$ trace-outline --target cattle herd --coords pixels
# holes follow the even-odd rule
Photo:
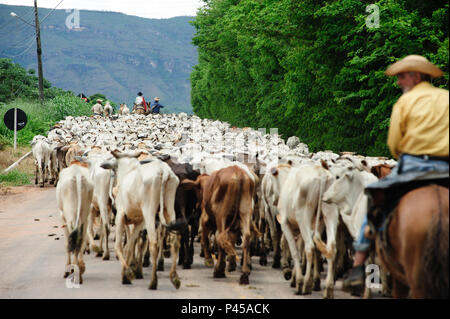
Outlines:
[[[251,256],[259,256],[259,264],[268,265],[268,253],[273,250],[271,266],[280,269],[297,294],[307,294],[320,289],[320,271],[327,273],[323,294],[324,298],[333,298],[334,281],[351,266],[352,242],[357,236],[368,205],[363,187],[376,180],[396,165],[395,161],[379,157],[366,157],[347,152],[336,154],[330,151],[310,153],[307,146],[292,136],[285,142],[276,132],[232,127],[227,123],[181,114],[156,114],[147,116],[132,114],[108,117],[67,117],[53,126],[46,136],[35,136],[31,143],[36,165],[35,182],[43,187],[46,182],[55,185],[57,205],[64,225],[67,255],[65,278],[73,264],[78,266],[80,283],[85,269],[83,254],[92,251],[105,260],[109,259],[108,237],[111,229],[115,228],[115,255],[122,265],[121,282],[129,285],[134,278],[142,278],[142,268],[151,265],[152,273],[149,289],[157,289],[157,270],[163,268],[164,254],[170,252],[172,262],[169,278],[176,289],[181,285],[176,270],[177,264],[188,270],[194,259],[194,240],[200,239],[205,266],[214,268],[214,278],[225,277],[225,271],[235,271],[239,260],[241,264],[240,285],[250,284]],[[241,246],[242,258],[237,257],[236,246]],[[97,246],[94,238],[98,233],[99,241]]]

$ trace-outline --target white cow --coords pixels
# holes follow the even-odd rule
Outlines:
[[[313,264],[313,259],[319,257],[314,255],[314,247],[313,235],[314,223],[319,222],[313,218],[317,216],[321,209],[321,202],[322,194],[332,182],[333,176],[330,171],[319,165],[305,165],[298,167],[293,167],[290,171],[288,176],[281,188],[279,201],[277,206],[281,227],[289,246],[294,263],[294,273],[296,293],[308,294],[312,292],[313,284],[320,289],[320,278],[318,270],[318,261],[315,262],[314,273],[314,278],[311,274],[311,268]],[[307,263],[305,276],[303,277],[300,265],[300,252],[294,237],[300,232],[299,239],[302,239]],[[333,261],[328,259],[328,267],[333,268]]]
[[[87,220],[92,199],[93,189],[93,185],[90,179],[88,169],[79,165],[73,165],[64,169],[60,173],[59,182],[56,188],[56,194],[57,206],[63,221],[66,241],[67,260],[64,278],[68,276],[72,267],[71,258],[71,252],[74,256],[74,264],[79,268],[79,279],[82,284],[82,275],[85,270],[85,264],[83,260],[83,254],[87,229]]]
[[[88,238],[91,249],[97,252],[97,257],[102,256],[102,260],[109,260],[110,257],[108,245],[109,229],[109,223],[112,213],[112,189],[113,183],[110,170],[102,168],[101,165],[104,161],[110,159],[111,155],[107,154],[96,153],[92,151],[87,158],[75,157],[75,159],[88,164],[91,179],[94,185],[94,190],[90,217],[88,223]],[[100,247],[97,247],[94,243],[93,229],[94,219],[100,215],[101,220],[101,224]],[[105,242],[105,249],[103,249],[103,242]]]
[[[285,181],[292,167],[287,164],[280,164],[269,169],[262,179],[261,186],[261,198],[260,205],[263,217],[269,226],[274,252],[272,268],[280,268],[281,250],[281,243],[282,233],[276,218],[278,213],[277,208],[281,188]],[[282,269],[286,280],[290,279],[291,275],[291,271],[287,259],[283,258],[281,262]],[[265,259],[265,250],[263,253],[262,259]],[[285,253],[283,257],[287,257]]]
[[[125,154],[113,150],[112,154],[116,158],[112,161],[104,162],[101,166],[107,169],[114,169],[118,183],[118,190],[115,202],[117,210],[116,221],[116,232],[115,251],[122,265],[122,284],[130,284],[135,272],[129,266],[134,254],[132,253],[141,230],[145,227],[149,241],[150,252],[152,257],[152,278],[148,289],[157,289],[157,278],[156,273],[159,244],[162,239],[157,233],[156,226],[156,219],[158,214],[160,224],[170,228],[169,223],[174,223],[176,218],[174,209],[175,193],[180,181],[167,164],[159,160],[155,160],[149,163],[141,165],[137,159],[141,153]],[[172,237],[171,253],[172,259],[172,265],[169,277],[174,286],[178,289],[180,285],[180,281],[176,271],[176,259],[178,255],[180,236]],[[126,225],[134,225],[128,238],[126,250],[124,259],[122,247],[122,238]],[[140,257],[137,273],[141,272],[142,262]]]
[[[323,199],[324,202],[330,204],[337,204],[339,211],[339,213],[353,238],[356,239],[358,235],[363,219],[367,212],[367,203],[368,199],[364,192],[366,186],[377,181],[379,179],[374,175],[366,171],[362,171],[355,169],[348,168],[340,174],[338,181],[337,179],[324,194]]]
[[[46,138],[42,136],[35,136],[31,143],[32,149],[32,153],[35,160],[35,184],[38,184],[40,178],[41,183],[40,187],[44,187],[44,184],[48,176],[46,175],[50,173],[50,159],[51,153],[50,146]]]

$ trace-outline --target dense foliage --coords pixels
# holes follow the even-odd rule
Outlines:
[[[10,59],[0,58],[0,103],[5,103],[15,99],[15,98],[20,97],[32,99],[38,99],[39,95],[38,88],[38,79],[35,74],[35,70],[31,69],[27,71],[20,65],[12,62]],[[44,78],[44,94],[45,98],[52,98],[64,92],[62,89],[52,87],[49,81]]]
[[[38,99],[38,80],[34,74],[34,70],[27,71],[18,64],[14,64],[8,59],[0,59],[0,147],[5,144],[9,144],[13,142],[13,131],[8,130],[3,122],[4,114],[10,109],[16,107],[22,109],[27,115],[27,125],[17,135],[19,144],[27,144],[36,135],[47,135],[47,132],[55,122],[63,119],[69,115],[74,116],[91,115],[91,106],[72,93],[52,86],[48,81],[44,79],[45,86],[44,90],[45,96],[45,100],[42,104]]]
[[[347,0],[204,0],[205,4],[193,22],[197,32],[193,40],[199,51],[199,62],[191,76],[191,100],[194,112],[199,116],[227,121],[234,125],[271,128],[276,126],[285,138],[295,134],[314,151],[329,149],[336,151],[353,151],[368,155],[389,155],[386,140],[392,106],[402,93],[395,83],[395,79],[383,75],[387,66],[398,59],[410,54],[422,54],[438,66],[446,73],[444,77],[433,81],[433,85],[448,88],[449,33],[448,18],[448,1],[388,0],[373,1]],[[379,26],[371,29],[366,24],[366,20],[373,23],[372,11],[365,12],[368,4],[376,4],[379,9]]]

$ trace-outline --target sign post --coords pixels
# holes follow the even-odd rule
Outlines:
[[[17,108],[14,108],[14,150],[16,150],[17,132]]]
[[[24,128],[27,122],[27,117],[24,111],[20,109],[16,108],[14,108],[7,111],[4,116],[4,122],[7,128],[14,131],[14,150],[16,149],[17,145],[17,131],[18,131]]]

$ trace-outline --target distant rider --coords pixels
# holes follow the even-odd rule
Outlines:
[[[91,110],[94,114],[94,116],[96,115],[101,116],[103,112],[102,100],[101,99],[97,99],[96,102],[97,102],[91,109]]]
[[[164,106],[159,103],[160,99],[159,97],[155,97],[154,100],[154,102],[152,106],[151,107],[151,113],[155,114],[159,114],[160,112],[160,108],[164,108]]]

